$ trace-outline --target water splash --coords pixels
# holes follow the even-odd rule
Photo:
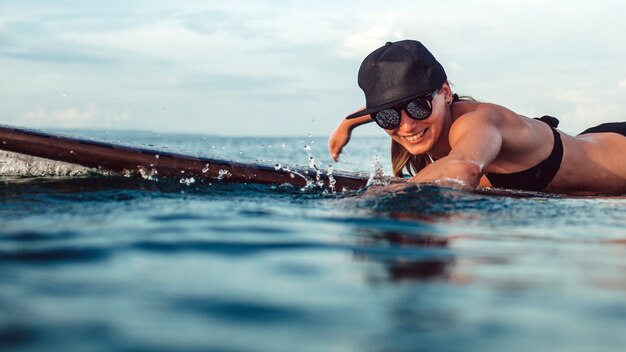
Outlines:
[[[275,168],[276,170],[281,170],[289,173],[290,178],[294,179],[297,175],[298,176],[304,179],[307,183],[309,182],[308,178],[304,175],[302,175],[302,174],[292,170],[291,169],[289,166],[283,166],[279,164],[277,164],[276,163]],[[279,166],[279,168],[277,169],[276,167]]]
[[[2,151],[0,154],[0,176],[40,177],[67,176],[77,176],[86,175],[100,172],[96,169],[83,167],[72,164],[50,160],[22,154]]]
[[[208,162],[202,170],[202,173],[207,173],[209,170],[209,164]]]
[[[309,155],[308,166],[313,169],[315,170],[315,181],[314,181],[317,186],[322,187],[324,186],[324,182],[321,179],[321,171],[315,163],[315,158],[311,155]]]
[[[444,178],[433,181],[432,183],[443,187],[446,187],[455,189],[471,191],[473,188],[468,182],[460,179],[454,178]]]
[[[181,178],[179,182],[179,183],[184,184],[187,186],[189,186],[194,183],[196,182],[195,178],[191,177],[187,178]]]
[[[380,163],[380,159],[378,155],[374,155],[372,159],[370,167],[371,167],[370,172],[369,178],[367,182],[366,187],[374,185],[386,185],[390,182],[385,180],[384,173],[383,169]]]
[[[224,179],[224,178],[232,176],[232,175],[228,170],[220,169],[218,173],[218,175],[217,179],[220,180]]]
[[[327,169],[327,174],[329,182],[328,181],[329,187],[332,193],[336,193],[335,187],[336,183],[336,181],[333,175],[333,168],[332,164],[328,164]]]
[[[314,180],[308,179],[310,178],[305,177],[307,184],[302,188],[303,192],[311,189],[317,187],[323,188],[325,186],[323,181],[321,178],[321,171],[319,167],[315,163],[315,159],[313,156],[312,149],[310,145],[314,143],[314,141],[310,140],[310,144],[305,144],[304,147],[308,154],[308,167],[314,170],[315,172]],[[308,137],[311,138],[312,135],[309,132]]]
[[[144,179],[154,181],[158,181],[158,175],[157,177],[158,171],[155,169],[146,170],[143,168],[139,168],[139,171],[138,169],[140,176]]]

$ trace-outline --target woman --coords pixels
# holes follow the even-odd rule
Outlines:
[[[461,99],[452,92],[443,67],[419,41],[405,40],[386,44],[366,57],[360,68],[358,82],[366,97],[366,107],[352,114],[342,121],[329,139],[329,152],[336,162],[343,147],[348,143],[352,129],[362,124],[374,121],[386,131],[392,139],[392,163],[395,176],[403,176],[403,169],[413,176],[410,181],[420,183],[437,183],[458,188],[495,187],[578,195],[598,194],[613,195],[626,194],[626,122],[604,124],[587,130],[578,136],[570,136],[556,129],[559,120],[548,116],[537,119],[527,118],[499,105],[477,102],[470,99]]]

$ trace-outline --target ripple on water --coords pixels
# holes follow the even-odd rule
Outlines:
[[[0,242],[32,242],[45,241],[64,240],[76,238],[80,236],[78,233],[70,231],[49,232],[45,232],[33,231],[24,230],[6,234],[0,235]]]
[[[156,253],[173,253],[196,252],[203,252],[224,255],[232,255],[236,256],[245,255],[252,255],[270,251],[284,251],[301,250],[324,249],[333,248],[332,246],[320,243],[310,242],[240,242],[218,241],[176,240],[178,241],[140,241],[133,244],[132,247],[139,250]]]
[[[259,300],[254,301],[227,297],[189,297],[175,299],[171,307],[177,311],[182,310],[214,320],[215,319],[236,323],[250,323],[254,324],[265,323],[291,323],[311,320],[311,316],[303,309],[270,303]]]
[[[4,250],[0,251],[0,263],[6,262],[48,265],[47,264],[81,263],[98,262],[108,259],[111,255],[111,251],[107,249],[92,247],[54,247],[50,248],[40,248],[26,249]]]
[[[25,347],[35,342],[41,338],[42,334],[39,330],[32,326],[23,324],[11,323],[4,326],[0,325],[0,346],[7,348]]]

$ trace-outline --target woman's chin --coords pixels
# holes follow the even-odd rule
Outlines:
[[[411,154],[414,155],[418,155],[426,153],[430,150],[430,145],[427,141],[423,141],[417,144],[413,143],[403,143],[404,148]]]

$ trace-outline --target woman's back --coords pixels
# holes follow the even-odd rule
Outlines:
[[[550,192],[573,194],[626,194],[626,137],[613,133],[595,133],[585,134],[573,137],[562,133],[564,146],[564,155],[561,169],[550,186],[546,190]]]
[[[524,171],[542,172],[541,164],[554,157],[556,148],[562,143],[562,153],[556,163],[555,173],[540,190],[557,193],[578,194],[617,194],[626,192],[626,137],[613,133],[592,133],[573,137],[561,131],[555,131],[545,122],[525,117],[499,105],[484,103],[461,102],[453,105],[453,114],[455,121],[467,114],[474,113],[496,115],[497,124],[502,136],[502,144],[499,154],[486,169],[486,175],[481,179],[480,186],[498,186],[493,180],[499,178],[505,179],[515,175],[524,175]],[[528,178],[525,185],[518,187],[522,189],[534,180]]]

